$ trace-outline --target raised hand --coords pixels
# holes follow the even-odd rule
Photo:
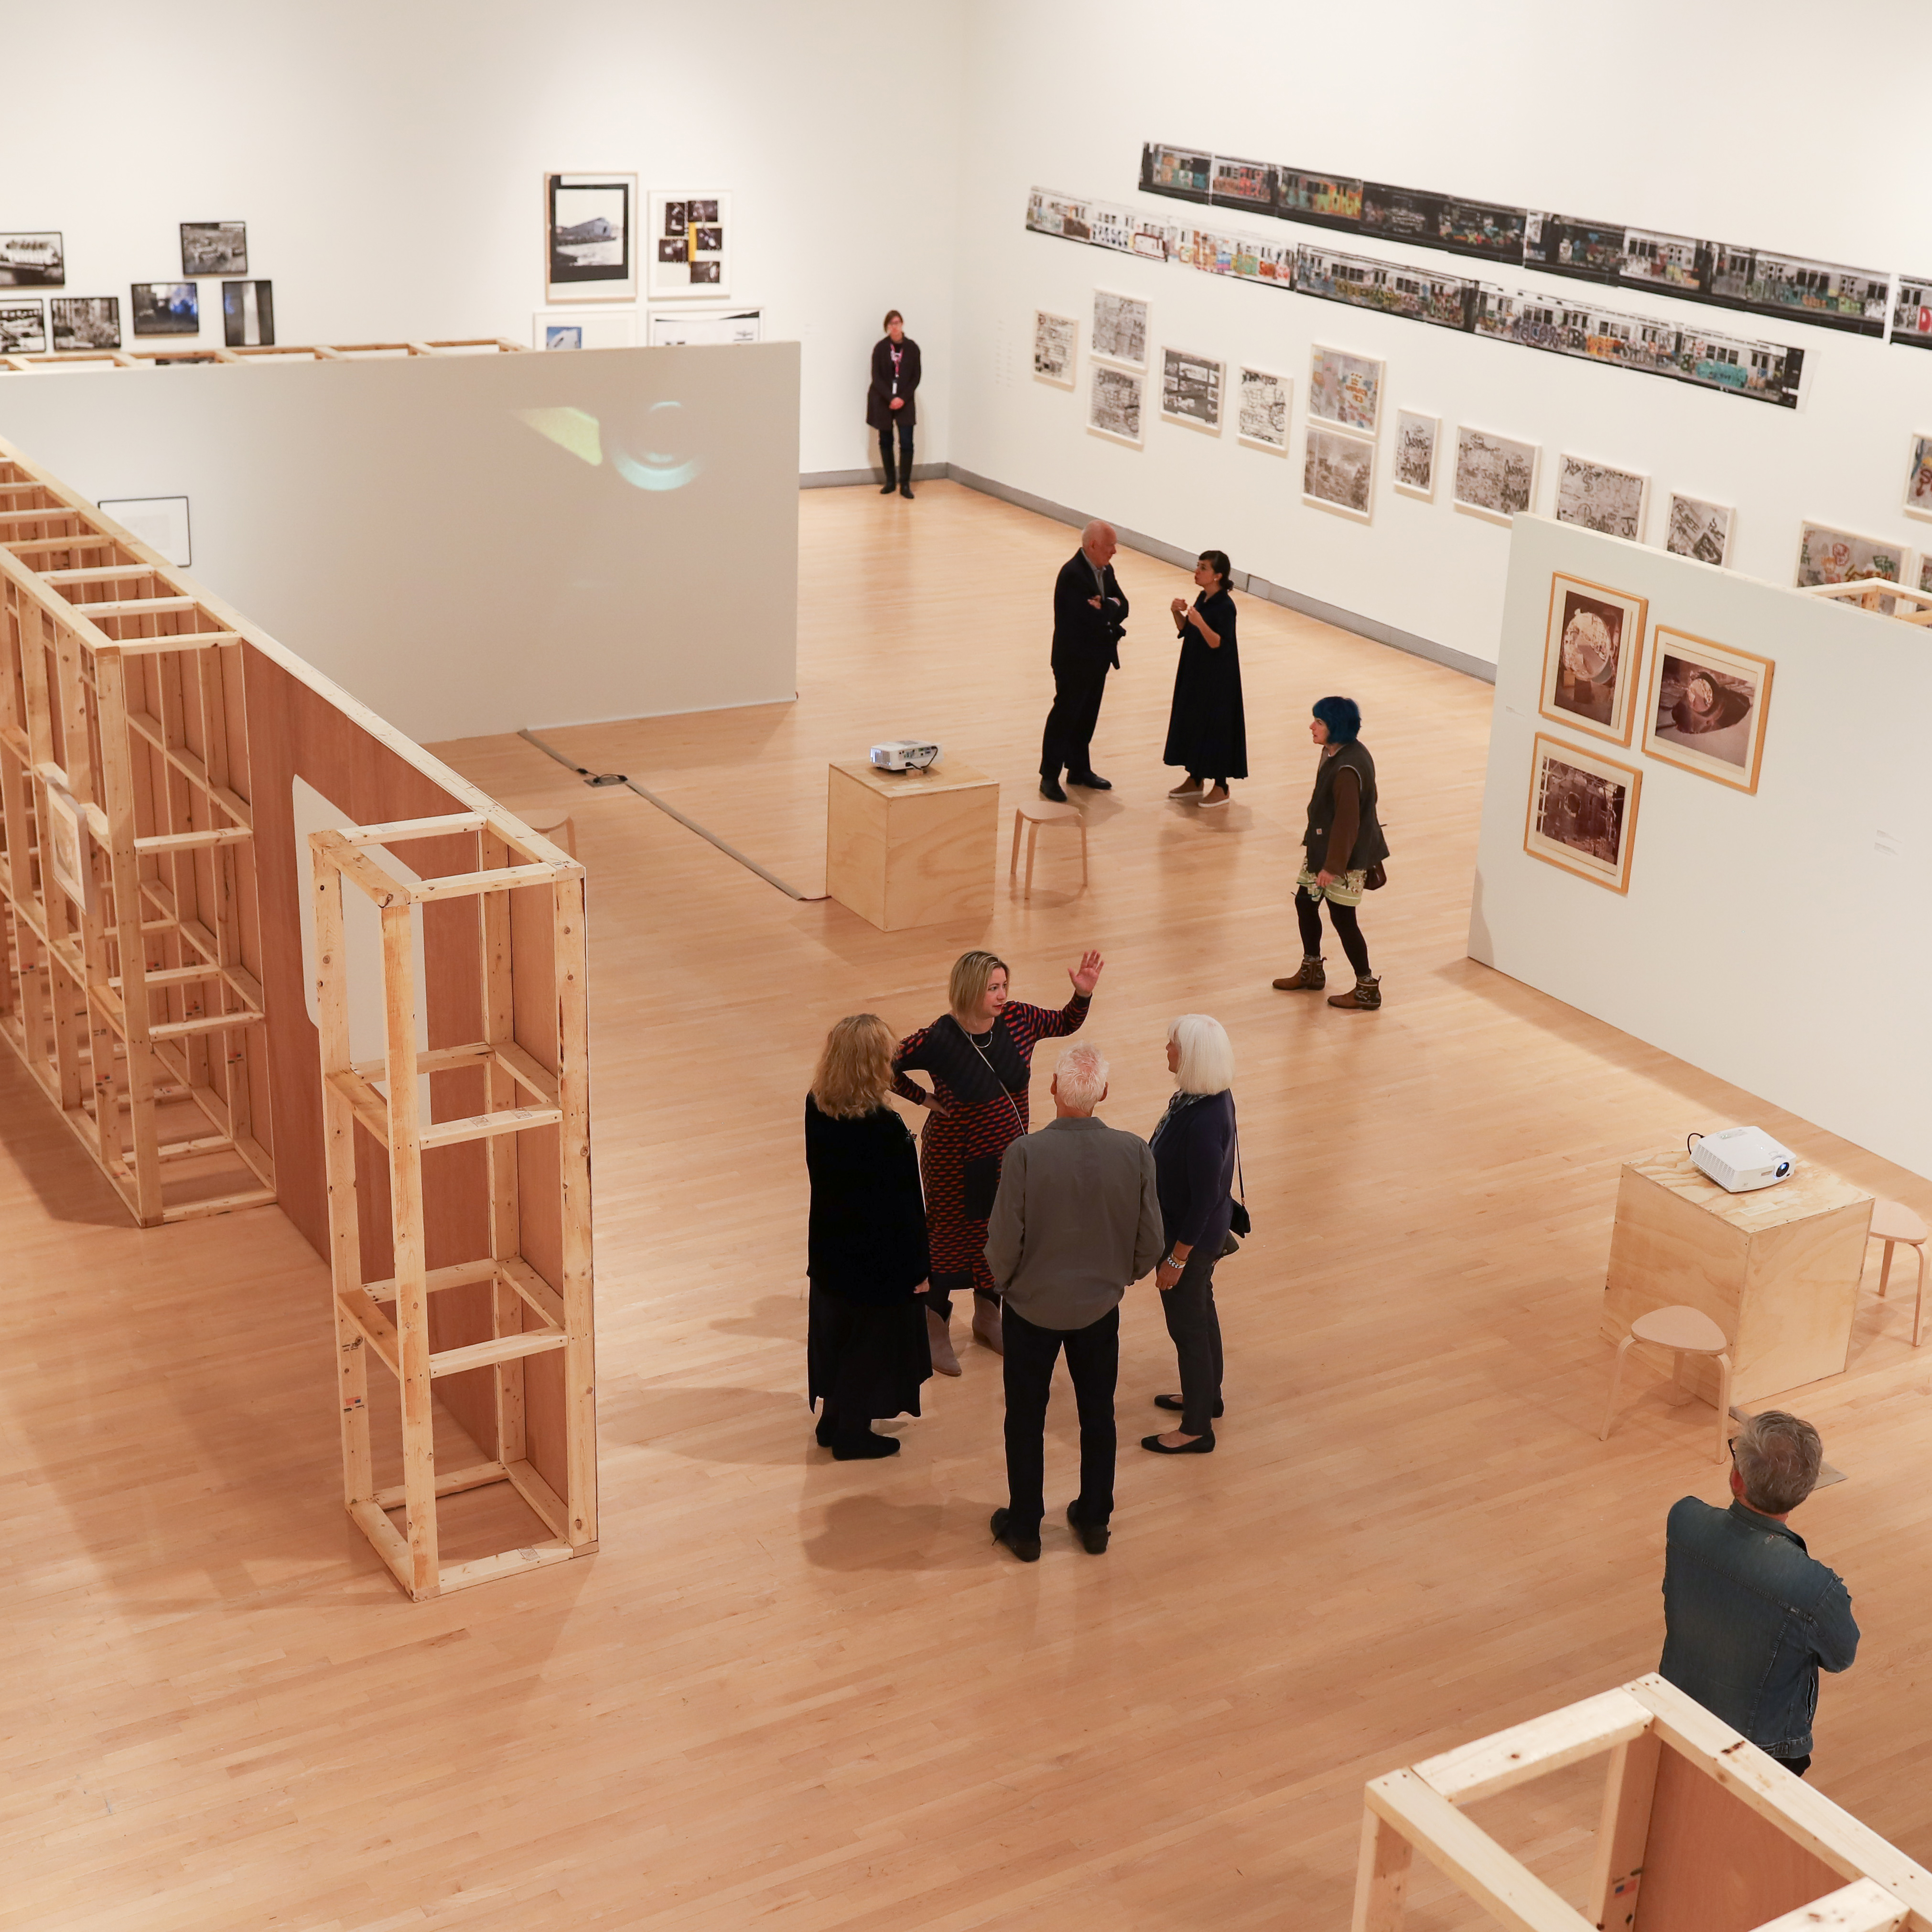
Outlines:
[[[1077,992],[1090,997],[1104,967],[1104,961],[1098,950],[1089,950],[1084,953],[1078,967],[1070,970],[1070,977]]]

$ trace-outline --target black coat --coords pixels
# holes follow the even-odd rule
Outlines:
[[[1162,1222],[1168,1241],[1194,1248],[1210,1244],[1210,1255],[1218,1255],[1229,1229],[1238,1162],[1236,1116],[1231,1090],[1209,1096],[1178,1095],[1154,1130],[1151,1142]]]
[[[808,1273],[813,1285],[855,1302],[878,1304],[905,1300],[930,1274],[926,1223],[915,1144],[901,1116],[884,1105],[860,1118],[837,1118],[824,1114],[808,1094],[805,1106],[806,1152],[811,1186]]]
[[[898,346],[902,352],[896,392],[904,398],[904,407],[896,412],[889,407],[895,391],[892,353],[894,346],[889,337],[882,337],[872,351],[866,418],[869,428],[881,431],[898,422],[909,428],[916,422],[916,406],[915,393],[921,378],[921,352],[916,342],[907,337]]]
[[[1196,596],[1196,608],[1221,641],[1212,648],[1190,622],[1183,630],[1163,761],[1196,776],[1234,778],[1247,776],[1244,711],[1237,634],[1237,609],[1231,596],[1224,590]]]
[[[1103,570],[1104,594],[1097,587],[1093,568],[1082,549],[1060,568],[1054,586],[1052,663],[1056,674],[1095,670],[1105,665],[1118,668],[1118,645],[1130,608],[1110,562]],[[1096,610],[1090,601],[1097,595],[1103,596],[1103,608]]]

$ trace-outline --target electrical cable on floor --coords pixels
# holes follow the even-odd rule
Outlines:
[[[579,776],[587,786],[596,789],[620,784],[649,802],[795,901],[812,904],[828,898],[830,894],[806,895],[646,788],[621,773],[592,773],[527,730],[520,730],[518,736]]]

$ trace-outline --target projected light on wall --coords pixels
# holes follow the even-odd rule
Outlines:
[[[700,458],[682,455],[674,446],[683,440],[682,406],[674,400],[652,404],[646,415],[645,439],[651,446],[637,452],[628,447],[622,434],[586,412],[567,406],[520,410],[514,413],[536,432],[593,468],[602,466],[608,454],[610,466],[626,483],[641,490],[662,492],[677,490],[693,482],[702,467]],[[662,442],[674,446],[669,451],[655,446]]]

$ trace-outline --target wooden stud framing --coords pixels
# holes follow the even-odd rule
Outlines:
[[[583,866],[500,809],[312,833],[320,1035],[346,1506],[404,1589],[416,1600],[595,1550],[598,1538]],[[482,1038],[456,1046],[418,1049],[416,1021],[427,990],[417,985],[412,953],[414,908],[476,898]],[[433,1270],[428,1266],[423,1157],[426,1150],[478,1142],[488,1175],[488,1255]],[[547,1540],[465,1563],[444,1564],[440,1556],[436,1498],[496,1483],[509,1484],[550,1532]],[[548,914],[554,982],[554,1071],[516,1037],[511,896],[521,890]],[[346,886],[362,892],[380,913],[386,1047],[380,1061],[352,1061],[343,896]],[[481,1460],[445,1473],[436,1469],[431,1396],[437,1379],[477,1370],[490,1373],[492,1443],[479,1446]],[[529,1459],[524,1370],[530,1357],[558,1351],[563,1358],[563,1490],[560,1493]],[[358,1126],[387,1152],[393,1275],[364,1280],[354,1138]],[[399,1384],[404,1459],[400,1484],[376,1487],[368,1411],[368,1360],[372,1355]],[[383,844],[458,836],[473,841],[476,862],[469,872],[406,882],[385,868]],[[489,1288],[490,1337],[461,1347],[432,1348],[430,1297],[479,1286]],[[485,1097],[482,1112],[445,1120],[422,1119],[419,1078],[438,1073],[481,1074]],[[556,1174],[527,1201],[523,1179],[554,1144]],[[532,1231],[560,1280],[546,1280],[525,1252]],[[553,1222],[537,1232],[526,1219],[535,1213]]]
[[[1711,1896],[1778,1898],[1754,1932],[1932,1932],[1932,1876],[1664,1680],[1654,1675],[1369,1781],[1352,1932],[1401,1932],[1412,1854],[1418,1850],[1501,1924],[1520,1932],[1673,1932],[1710,1924]],[[1589,1900],[1580,1913],[1508,1852],[1457,1808],[1604,1752],[1611,1756]],[[1666,1784],[1702,1803],[1705,1792],[1728,1794],[1665,1858],[1649,1847],[1670,1833]],[[1752,1855],[1751,1838],[1790,1854],[1783,1864]]]
[[[36,368],[94,362],[106,368],[136,369],[184,363],[204,363],[234,365],[253,359],[303,358],[320,361],[340,361],[361,356],[401,354],[412,357],[482,352],[526,352],[528,345],[506,338],[476,338],[422,341],[329,345],[273,345],[236,348],[200,346],[120,351],[104,350],[68,351],[0,356],[0,371],[26,372]]]

